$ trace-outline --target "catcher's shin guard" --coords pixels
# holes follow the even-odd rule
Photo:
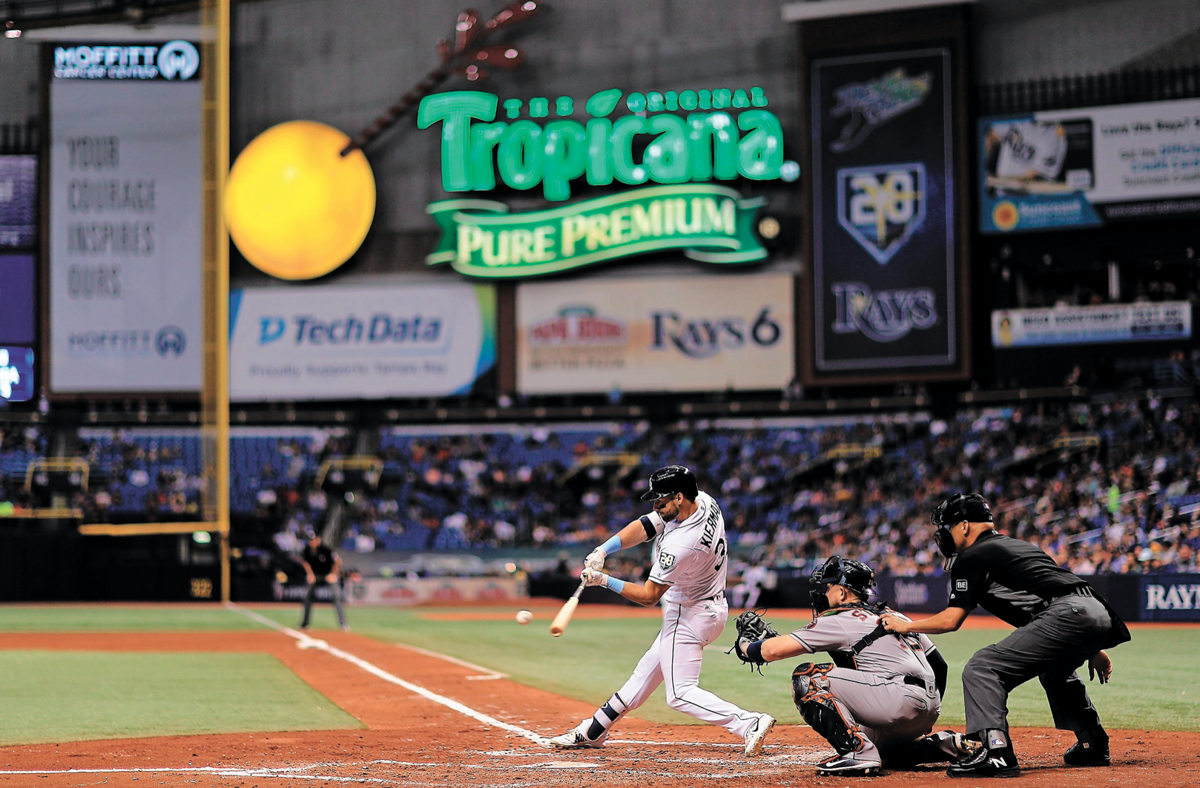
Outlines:
[[[843,755],[862,750],[867,742],[849,710],[830,690],[830,684],[827,673],[835,666],[831,663],[802,663],[793,671],[792,684],[794,702],[802,717],[812,728],[832,745],[837,753]]]

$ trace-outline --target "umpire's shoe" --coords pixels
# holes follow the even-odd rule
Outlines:
[[[1016,777],[1020,775],[1020,770],[1013,748],[1009,745],[998,749],[982,747],[973,755],[949,767],[946,772],[948,776],[956,778],[983,778],[990,777],[1001,778]]]
[[[1088,731],[1082,731],[1077,734],[1079,740],[1064,753],[1063,759],[1066,764],[1072,766],[1111,766],[1108,735],[1101,727]]]

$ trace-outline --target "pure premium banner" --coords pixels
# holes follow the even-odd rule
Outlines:
[[[768,256],[754,232],[757,210],[766,204],[765,198],[745,199],[733,189],[706,183],[644,188],[538,211],[510,214],[505,203],[470,198],[432,203],[427,209],[444,233],[438,246],[426,259],[429,264],[450,263],[454,269],[465,275],[484,278],[513,278],[555,273],[638,254],[677,249],[691,259],[718,264],[755,262]]]

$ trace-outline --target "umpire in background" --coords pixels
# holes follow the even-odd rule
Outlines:
[[[1007,697],[1012,690],[1035,676],[1042,681],[1057,729],[1074,731],[1078,740],[1063,756],[1069,766],[1109,766],[1108,737],[1075,669],[1085,662],[1104,684],[1112,673],[1112,662],[1103,650],[1130,640],[1129,630],[1106,602],[1083,579],[1060,567],[1036,545],[997,533],[987,501],[978,494],[956,494],[939,505],[932,515],[937,546],[950,563],[951,590],[947,609],[933,617],[915,623],[888,616],[880,620],[889,632],[939,634],[958,630],[970,611],[978,605],[1017,629],[1000,642],[981,649],[968,661],[962,676],[968,736],[984,743],[982,749],[946,770],[950,777],[1010,777],[1019,775],[1019,767],[1008,732]]]
[[[309,628],[312,607],[316,597],[318,586],[328,585],[331,595],[341,629],[348,632],[350,628],[346,619],[339,580],[341,569],[341,559],[331,548],[323,544],[320,535],[310,529],[307,533],[307,542],[301,554],[301,560],[305,568],[308,587],[304,603],[303,617],[300,627],[303,631]]]

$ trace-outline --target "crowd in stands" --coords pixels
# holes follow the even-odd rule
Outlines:
[[[941,572],[928,514],[950,491],[978,490],[992,501],[999,530],[1037,543],[1062,564],[1081,574],[1199,570],[1200,531],[1200,404],[1195,400],[1128,399],[1088,403],[1052,402],[986,410],[966,409],[945,420],[918,413],[857,419],[601,424],[444,429],[388,428],[357,434],[347,428],[238,428],[231,443],[234,518],[268,524],[281,551],[295,551],[308,527],[337,534],[343,552],[591,546],[650,508],[638,499],[650,469],[669,463],[688,464],[723,507],[731,546],[744,566],[805,567],[832,553],[853,555],[891,573],[907,575]],[[80,431],[76,455],[91,462],[94,481],[83,500],[89,516],[120,521],[123,514],[186,519],[196,513],[202,484],[199,436],[193,433],[133,429]],[[28,459],[46,454],[45,440],[35,427],[4,427],[1,498],[11,502]],[[329,484],[329,460],[366,454],[383,462],[373,489],[354,492]],[[627,569],[635,577],[644,559],[631,555]]]

